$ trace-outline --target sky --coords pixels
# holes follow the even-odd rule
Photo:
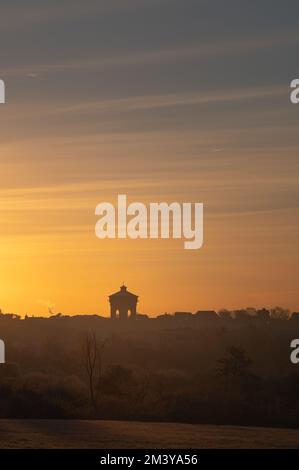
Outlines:
[[[298,288],[298,187],[299,107],[290,103],[290,81],[298,77],[299,7],[297,0],[165,0],[55,1],[10,1],[0,7],[0,77],[6,83],[6,104],[0,106],[0,307],[4,312],[47,315],[49,309],[67,314],[93,313],[109,315],[107,297],[125,282],[129,289],[140,296],[139,312],[151,315],[180,310],[188,311],[227,308],[284,306],[299,311]],[[115,202],[118,193],[127,194],[128,202],[204,202],[204,246],[199,250],[184,250],[182,240],[100,240],[95,237],[95,206],[102,201]]]

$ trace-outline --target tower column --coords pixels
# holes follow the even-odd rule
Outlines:
[[[111,303],[110,308],[110,315],[111,319],[116,319],[116,314],[117,308],[113,305]]]
[[[130,310],[131,312],[130,318],[134,318],[132,319],[136,318],[136,314],[137,314],[136,310],[136,306],[137,302],[135,303],[134,304]]]

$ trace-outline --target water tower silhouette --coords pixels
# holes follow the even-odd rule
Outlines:
[[[136,318],[136,309],[138,300],[138,296],[128,291],[126,286],[123,284],[118,292],[114,293],[109,296],[110,308],[110,315],[112,320],[117,318],[121,319]]]

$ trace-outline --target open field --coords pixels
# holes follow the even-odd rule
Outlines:
[[[227,426],[199,425],[168,423],[155,423],[112,421],[71,420],[5,420],[0,420],[0,448],[112,448],[224,448],[299,448],[299,430],[286,429]]]

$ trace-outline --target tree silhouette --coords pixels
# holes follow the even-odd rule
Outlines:
[[[84,365],[88,380],[88,385],[91,404],[96,414],[98,411],[98,405],[101,386],[101,382],[103,373],[102,361],[104,350],[106,344],[105,341],[99,342],[99,341],[94,333],[88,333],[85,338],[84,346],[83,350],[84,354]]]
[[[279,306],[275,306],[277,307],[272,308],[270,312],[271,318],[271,319],[276,320],[284,320],[284,321],[289,319],[291,315],[289,310],[281,307]]]
[[[251,374],[250,369],[252,362],[250,358],[246,357],[245,351],[239,348],[233,346],[228,349],[225,357],[219,360],[219,366],[218,371],[221,376],[225,378],[227,384],[232,383],[238,383],[242,382],[244,378]]]

